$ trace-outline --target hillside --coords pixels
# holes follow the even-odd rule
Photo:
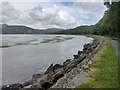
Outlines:
[[[88,26],[80,26],[73,29],[71,29],[59,32],[59,33],[64,34],[88,34],[103,35],[112,36],[116,37],[120,37],[120,33],[119,33],[120,31],[118,27],[119,27],[120,23],[119,20],[120,22],[120,17],[119,19],[120,13],[120,1],[118,2],[112,2],[111,6],[109,2],[105,2],[104,4],[104,6],[105,4],[108,9],[109,10],[105,11],[105,13],[103,17],[99,22],[94,25]]]
[[[30,33],[34,32],[34,29],[24,26],[20,26],[14,25],[10,26],[6,24],[3,24],[2,27],[2,34],[23,34]]]
[[[111,6],[110,4],[103,3],[107,6],[108,9],[105,13],[105,14],[101,20],[96,24],[94,29],[92,33],[95,34],[105,35],[114,36],[118,36],[116,37],[120,36],[120,32],[119,34],[120,30],[118,28],[120,24],[119,20],[120,21],[119,15],[120,17],[120,2],[112,2]]]
[[[45,29],[44,30],[42,29],[34,29],[26,26],[12,25],[2,24],[1,26],[2,30],[1,28],[0,33],[5,34],[48,34],[55,33],[62,30],[64,29],[55,28]]]
[[[87,34],[91,33],[94,27],[94,25],[90,25],[92,26],[80,26],[73,29],[63,30],[65,31],[60,31],[59,34],[72,34],[76,35],[83,34]]]

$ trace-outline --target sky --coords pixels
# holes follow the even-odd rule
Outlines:
[[[104,13],[107,9],[104,5],[102,0],[65,0],[28,0],[4,0],[0,5],[1,10],[2,8],[0,15],[0,23],[4,24],[13,25],[24,25],[33,28],[38,29],[55,28],[61,28],[65,29],[74,28],[78,26],[85,25],[92,25],[96,23],[103,17]]]

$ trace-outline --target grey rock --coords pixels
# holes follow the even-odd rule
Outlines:
[[[42,86],[43,90],[49,89],[53,84],[49,83],[50,82],[45,82]]]
[[[8,85],[4,85],[2,86],[2,90],[14,90],[18,89],[23,88],[23,85],[19,83],[15,83],[15,84]]]
[[[33,74],[32,79],[35,80],[41,77],[43,75],[38,73],[37,74]]]
[[[80,55],[82,52],[83,51],[78,51],[78,55]]]
[[[62,66],[63,65],[55,64],[53,67],[53,71],[55,71],[61,68]]]
[[[58,82],[56,81],[65,75],[61,73],[62,74],[56,74],[53,79],[53,83]]]
[[[77,59],[79,56],[80,55],[73,55],[74,59]]]
[[[53,72],[53,63],[52,63],[45,72],[45,74]]]
[[[33,83],[33,80],[28,80],[30,81],[25,81],[27,82],[23,83],[23,87],[30,85]]]
[[[72,60],[73,59],[68,59],[63,63],[63,67],[67,66]]]

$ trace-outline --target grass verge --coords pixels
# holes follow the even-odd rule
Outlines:
[[[90,68],[94,69],[94,73],[92,73],[92,75],[88,81],[87,83],[84,83],[77,87],[78,88],[118,88],[118,61],[117,57],[115,53],[115,51],[112,45],[109,40],[105,38],[103,43],[103,47],[102,48],[95,59],[95,60],[90,66]]]

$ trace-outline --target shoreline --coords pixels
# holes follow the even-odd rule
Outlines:
[[[63,61],[63,65],[55,64],[56,65],[51,64],[45,72],[46,73],[40,74],[35,74],[33,75],[32,80],[30,80],[22,84],[18,83],[13,84],[9,85],[3,85],[2,87],[3,89],[8,88],[6,89],[13,88],[41,88],[45,89],[54,88],[67,88],[67,86],[60,86],[62,82],[63,85],[64,84],[66,83],[62,81],[66,81],[68,78],[72,78],[69,76],[75,74],[74,72],[75,70],[79,72],[80,72],[82,71],[81,70],[86,68],[85,66],[87,66],[84,64],[88,64],[89,61],[93,58],[97,51],[99,51],[99,49],[101,45],[101,40],[99,38],[101,37],[95,36],[87,36],[85,37],[89,37],[93,38],[93,42],[91,43],[85,44],[83,49],[83,51],[78,51],[78,54],[77,55],[73,55],[74,58],[73,59],[69,59],[64,62]],[[82,69],[80,70],[78,70],[78,69]]]
[[[51,87],[52,88],[75,88],[81,84],[86,82],[88,79],[89,73],[88,75],[89,69],[89,65],[92,64],[93,60],[94,62],[94,57],[96,56],[97,52],[99,52],[102,46],[102,38],[97,36],[96,38],[96,36],[92,36],[94,39],[97,39],[99,43],[97,47],[96,48],[95,47],[93,51],[89,53],[85,59],[80,63],[77,65],[78,66],[74,68],[70,71],[72,72],[67,73],[64,78],[61,79],[57,82],[58,83]],[[92,37],[90,36],[88,36],[88,37]],[[93,45],[94,47],[94,44]]]

